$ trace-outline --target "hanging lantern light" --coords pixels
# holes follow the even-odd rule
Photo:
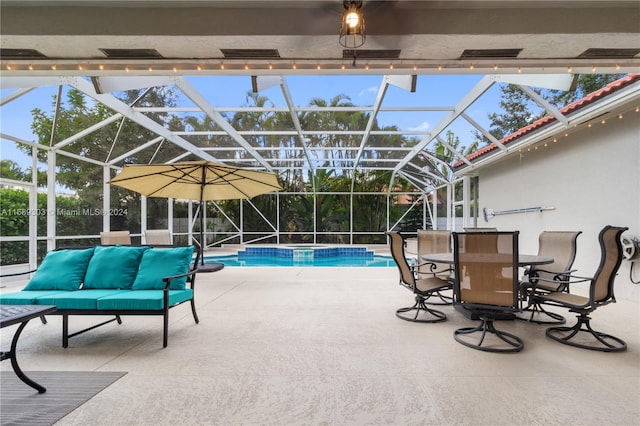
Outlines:
[[[363,14],[361,10],[364,1],[344,0],[343,5],[345,10],[342,17],[339,37],[339,41],[342,46],[349,49],[353,49],[363,46],[366,40],[365,23]]]

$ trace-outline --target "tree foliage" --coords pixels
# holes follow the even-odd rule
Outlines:
[[[47,195],[43,193],[37,193],[37,206],[35,210],[29,208],[29,191],[14,189],[0,189],[0,229],[3,236],[29,236],[29,222],[31,217],[35,216],[37,220],[38,236],[46,236],[47,217],[52,215],[56,217],[56,234],[61,236],[89,235],[98,233],[101,229],[102,217],[98,214],[90,214],[96,211],[83,200],[75,197],[61,196],[56,196],[56,209],[52,211],[47,209]],[[3,265],[28,262],[28,244],[24,242],[4,242],[0,247],[0,258]],[[87,244],[86,240],[65,240],[64,245],[70,246],[78,244]],[[41,258],[44,253],[40,253]]]
[[[602,88],[608,84],[621,78],[625,75],[623,74],[582,74],[577,77],[577,82],[574,89],[569,91],[565,91],[549,90],[543,93],[544,98],[559,109],[575,101],[584,97],[589,94]]]
[[[30,181],[30,176],[27,172],[23,171],[17,163],[11,160],[4,159],[0,161],[0,178],[9,179],[19,181]]]
[[[489,113],[488,117],[491,123],[489,133],[499,140],[549,114],[550,113],[539,106],[523,91],[515,85],[503,83],[500,87],[501,94],[500,105],[500,112]],[[624,74],[581,74],[576,77],[576,83],[572,89],[568,91],[534,89],[540,96],[552,105],[559,109],[591,93],[624,76]],[[487,145],[490,141],[478,131],[474,132],[476,141]]]
[[[502,113],[491,113],[487,115],[491,121],[491,125],[489,132],[498,140],[526,126],[532,122],[535,116],[531,113],[532,106],[532,102],[528,96],[515,85],[508,84],[500,86],[501,94],[501,99],[499,103]]]

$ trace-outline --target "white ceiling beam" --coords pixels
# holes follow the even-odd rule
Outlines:
[[[432,161],[433,161],[446,167],[451,168],[450,164],[447,163],[429,152],[425,150],[423,150],[417,155],[423,155]]]
[[[54,148],[59,149],[72,143],[118,120],[122,118],[122,114],[115,114],[110,117],[83,130],[55,144],[54,143]]]
[[[75,88],[134,122],[144,127],[180,147],[202,159],[212,161],[217,161],[214,157],[187,141],[173,134],[163,126],[144,115],[135,111],[130,107],[110,94],[100,94],[96,93],[91,83],[81,78],[70,78],[66,77],[59,80],[59,84],[67,84]]]
[[[417,75],[389,75],[385,77],[388,83],[395,86],[410,92],[415,92],[417,83]]]
[[[173,80],[175,86],[179,89],[212,120],[221,128],[228,133],[229,136],[235,140],[257,161],[268,170],[272,171],[270,164],[240,135],[237,131],[201,94],[183,77],[178,77]]]
[[[529,86],[537,87],[546,89],[568,91],[571,87],[575,78],[573,74],[566,73],[564,74],[516,74],[494,75],[491,78],[496,82],[509,83],[509,84]]]
[[[3,75],[0,81],[0,90],[15,89],[39,87],[52,86],[59,85],[60,77],[58,76],[47,76],[49,77],[42,76],[38,77],[30,76],[17,76],[5,75],[8,73],[3,70]]]
[[[409,152],[413,149],[409,147],[386,146],[382,147],[367,146],[364,150],[367,152],[381,152],[379,151],[390,152],[396,151],[401,152]],[[358,151],[360,147],[354,146],[337,147],[331,146],[315,146],[307,148],[310,152],[315,151],[324,151],[339,150],[345,152],[354,151]],[[255,148],[258,151],[271,151],[294,150],[302,150],[303,148],[299,146],[263,146]],[[207,147],[200,148],[206,151],[243,151],[243,148],[239,146],[214,146],[216,147],[207,146]],[[421,151],[422,154],[427,151]]]
[[[389,85],[389,77],[385,76],[382,81],[380,85],[373,105],[373,109],[370,115],[359,147],[359,151],[355,163],[355,167],[357,167],[368,141],[369,136],[377,117],[377,115],[382,103]],[[355,183],[355,175],[352,181],[352,188]]]
[[[434,185],[430,182],[423,180],[419,179],[415,176],[402,170],[398,172],[398,175],[402,177],[408,181],[421,191],[425,192],[429,192],[430,190],[435,189]]]
[[[97,93],[100,94],[125,91],[130,90],[135,90],[144,88],[166,86],[172,84],[172,78],[168,76],[152,76],[144,77],[140,76],[124,77],[114,77],[105,76],[101,77],[91,77],[91,80]]]
[[[421,174],[425,174],[443,183],[447,183],[448,181],[446,177],[445,177],[436,170],[437,173],[433,173],[432,171],[428,170],[424,167],[419,165],[412,162],[410,162],[407,166],[413,167],[417,172]],[[405,169],[404,172],[407,173],[411,173],[411,171]]]
[[[484,137],[488,139],[491,143],[495,144],[501,151],[506,151],[506,149],[502,143],[482,126],[465,113],[462,113],[461,116],[475,128],[482,133]]]
[[[397,163],[399,159],[404,158],[401,156],[394,156],[390,158],[372,158],[364,159],[363,158],[362,163],[367,163],[384,162]]]
[[[3,133],[0,133],[0,139],[4,139],[12,141],[21,144],[33,147],[36,147],[40,149],[48,150],[52,149],[49,146],[40,144],[32,141],[28,141],[21,138]]]
[[[240,130],[236,132],[243,136],[265,136],[269,135],[282,136],[296,136],[299,134],[297,130],[278,130],[274,131],[262,130]],[[302,136],[313,135],[365,135],[366,131],[339,131],[317,130],[301,130]],[[227,132],[220,130],[216,130],[212,131],[174,131],[174,135],[187,136],[218,136],[227,135]],[[428,135],[432,132],[424,131],[416,131],[376,130],[368,133],[371,135]]]
[[[57,150],[57,155],[60,155],[75,159],[89,163],[101,166],[103,166],[106,164],[102,161],[97,160],[87,157],[86,157],[66,151],[62,150],[58,151]]]
[[[189,156],[190,154],[189,152],[185,152],[185,153],[179,155],[166,162],[169,163],[174,163],[180,161],[185,158]],[[224,160],[223,159],[219,159],[216,161],[220,162],[224,162]]]
[[[109,165],[114,165],[137,153],[146,149],[163,141],[165,139],[162,137],[158,137],[141,145],[129,151],[122,155],[111,160],[106,163]]]
[[[283,80],[283,76],[263,75],[251,75],[252,89],[252,93],[258,93],[261,91],[266,90],[277,85],[281,85]]]
[[[21,89],[14,91],[0,100],[0,106],[2,106],[26,94],[35,89],[35,87],[29,87]]]
[[[467,160],[465,156],[454,148],[449,143],[439,136],[437,136],[436,139],[451,152],[455,155],[454,156],[466,163],[466,164],[471,165],[472,163],[468,160]]]
[[[567,126],[568,126],[568,120],[556,107],[552,105],[536,92],[528,86],[518,85],[516,86],[525,93],[539,105],[556,118],[560,122]]]
[[[300,145],[303,149],[303,153],[308,163],[312,173],[314,169],[311,163],[311,159],[309,155],[307,144],[305,143],[303,130],[289,89],[284,77],[280,77],[280,83],[279,83],[286,103],[287,103],[289,113],[293,122]],[[311,182],[315,190],[315,179]]]
[[[435,126],[431,134],[423,138],[419,143],[415,145],[410,153],[396,166],[395,171],[399,171],[416,155],[421,151],[435,138],[442,132],[457,118],[491,87],[494,83],[491,76],[484,76],[465,96],[454,108],[455,109],[451,112]],[[449,145],[448,148],[458,156],[464,157]]]
[[[298,106],[295,111],[302,112],[315,112],[319,113],[324,112],[365,112],[373,110],[373,106]],[[432,112],[453,111],[453,106],[382,106],[379,112]],[[242,106],[234,107],[227,106],[223,107],[216,107],[217,112],[289,112],[288,107],[263,106],[265,107],[247,106]],[[152,107],[147,106],[143,107],[135,107],[136,110],[142,112],[202,112],[201,108],[193,107]]]

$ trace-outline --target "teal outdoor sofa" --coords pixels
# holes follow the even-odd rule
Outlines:
[[[199,323],[194,301],[194,289],[197,270],[191,268],[194,246],[176,247],[124,246],[119,245],[55,250],[48,253],[27,285],[20,291],[0,294],[0,305],[54,305],[57,309],[54,315],[62,315],[62,347],[68,347],[69,338],[114,321],[122,323],[120,315],[163,315],[163,348],[168,344],[169,309],[189,301],[195,322]],[[69,335],[69,317],[74,315],[107,315],[113,318]]]

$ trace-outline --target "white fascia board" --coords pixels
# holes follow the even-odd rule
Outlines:
[[[536,87],[547,89],[556,90],[568,91],[571,87],[574,78],[573,74],[568,73],[564,74],[516,74],[494,75],[491,77],[495,82],[499,82],[520,85]]]

